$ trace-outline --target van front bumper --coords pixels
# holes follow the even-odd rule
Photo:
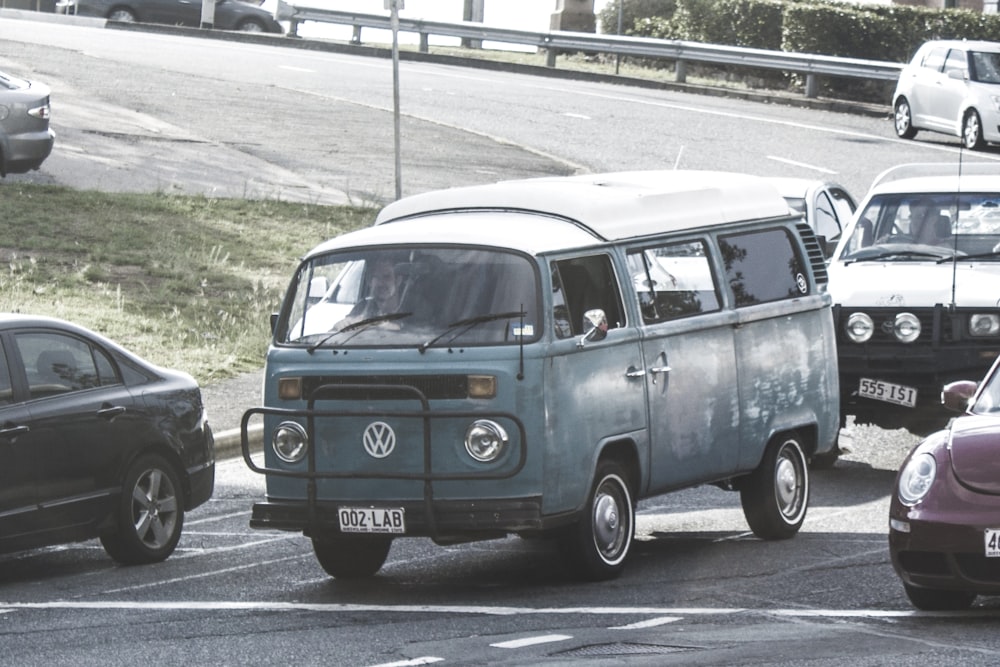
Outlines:
[[[439,541],[464,541],[501,536],[511,533],[527,533],[538,532],[568,521],[553,517],[542,518],[541,496],[498,500],[450,501],[434,500],[428,505],[425,501],[379,502],[377,508],[403,508],[405,520],[405,532],[388,535],[395,537],[430,537]],[[269,501],[253,504],[250,524],[252,528],[301,532],[311,537],[359,533],[342,533],[338,513],[339,508],[373,507],[369,504],[349,500],[342,503],[326,501],[311,504],[301,501]]]

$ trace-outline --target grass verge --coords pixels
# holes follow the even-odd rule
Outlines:
[[[262,367],[269,336],[269,314],[277,308],[299,257],[318,242],[371,223],[375,210],[361,207],[335,207],[273,201],[235,200],[161,194],[112,194],[50,186],[4,184],[0,192],[0,204],[4,212],[5,239],[0,242],[0,311],[48,315],[70,320],[104,334],[154,363],[185,370],[204,384]]]

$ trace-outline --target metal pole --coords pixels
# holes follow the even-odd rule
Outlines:
[[[395,182],[395,195],[397,200],[402,197],[401,154],[400,143],[400,104],[399,81],[399,58],[398,41],[399,19],[398,12],[403,6],[404,0],[385,0],[391,11],[390,21],[392,37],[393,100],[394,134]]]
[[[623,4],[624,0],[618,0],[618,12],[617,31],[617,35],[621,37],[623,25]],[[616,68],[615,72],[617,76],[619,73],[621,58],[621,54],[616,54]]]

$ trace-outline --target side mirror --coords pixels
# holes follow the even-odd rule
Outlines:
[[[608,325],[605,312],[601,309],[588,310],[584,314],[584,333],[576,345],[581,348],[588,342],[597,342],[605,339],[607,335]]]
[[[964,381],[955,381],[944,386],[941,395],[941,401],[944,407],[949,410],[960,413],[965,413],[969,406],[969,402],[975,394],[978,388],[978,383],[966,380]]]
[[[951,79],[964,80],[968,77],[965,71],[961,69],[949,69],[947,72],[947,76]]]

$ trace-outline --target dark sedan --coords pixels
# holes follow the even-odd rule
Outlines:
[[[72,0],[67,6],[68,13],[105,18],[111,21],[153,23],[199,27],[202,23],[202,0]],[[254,4],[237,0],[215,0],[213,27],[217,29],[250,32],[282,33],[283,29],[271,13]]]
[[[214,485],[214,444],[197,382],[187,374],[154,366],[99,335],[70,323],[50,318],[2,314],[0,322],[0,553],[97,538],[111,557],[125,565],[163,561],[174,551],[181,534],[185,513],[210,499]]]
[[[952,383],[945,387],[942,398],[946,406],[964,412],[947,429],[933,434],[920,443],[908,456],[901,467],[891,504],[889,544],[892,562],[912,603],[922,610],[950,610],[968,608],[978,595],[1000,595],[1000,363],[998,359],[980,385],[970,381]]]
[[[22,79],[0,72],[0,177],[15,173],[23,173],[37,169],[49,155],[53,147],[55,135],[48,125],[51,112],[49,87],[41,83]]]

